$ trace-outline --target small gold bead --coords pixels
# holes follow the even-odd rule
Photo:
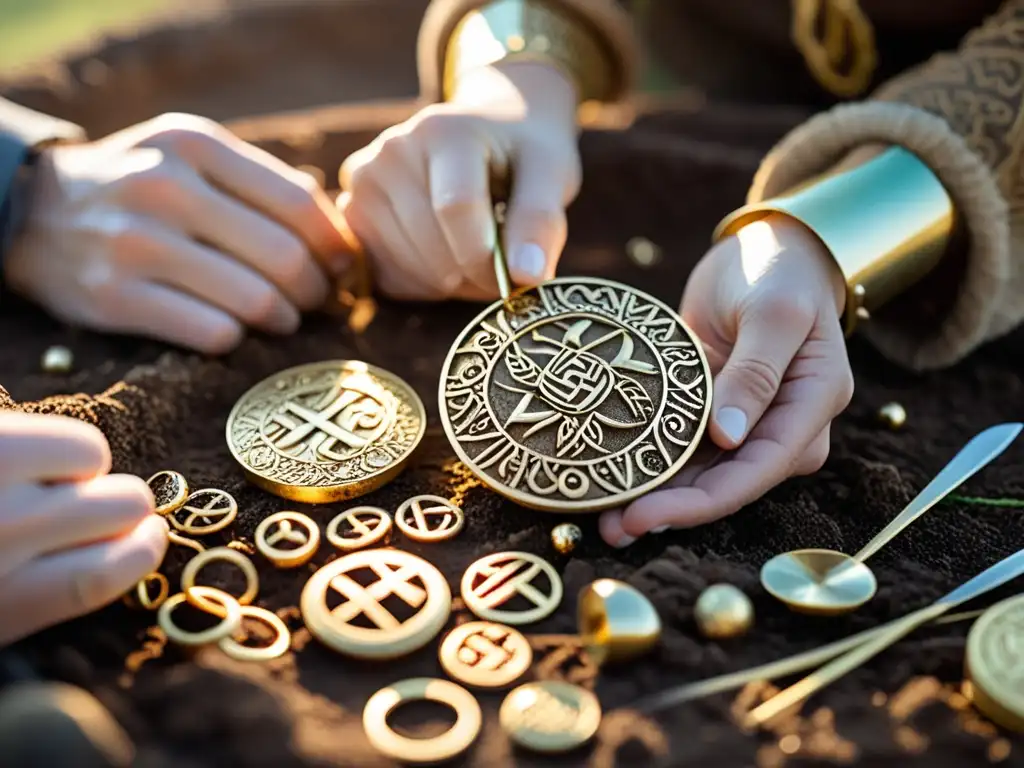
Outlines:
[[[880,408],[877,415],[880,422],[884,425],[893,430],[900,430],[905,424],[907,417],[906,411],[902,405],[896,402],[890,402]]]
[[[753,606],[747,595],[735,586],[728,584],[715,584],[705,589],[697,599],[694,609],[694,617],[699,629],[704,636],[710,638],[731,638],[743,635],[752,627],[754,618]]]
[[[650,268],[657,264],[661,259],[661,251],[655,243],[643,237],[634,237],[629,240],[626,245],[627,256],[637,265],[644,268]]]
[[[582,531],[577,525],[569,523],[564,523],[556,526],[551,533],[551,538],[554,548],[561,554],[570,554],[582,540]]]
[[[41,362],[41,367],[46,373],[55,374],[65,374],[70,372],[73,368],[74,362],[74,358],[71,350],[63,346],[51,346],[44,353]]]

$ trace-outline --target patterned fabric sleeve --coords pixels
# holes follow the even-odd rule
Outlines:
[[[871,144],[901,145],[916,154],[934,170],[954,199],[963,237],[959,249],[953,248],[926,287],[913,289],[863,328],[866,334],[889,358],[915,369],[940,368],[954,363],[983,342],[1008,332],[1024,319],[1024,205],[1024,182],[1021,164],[1024,151],[1024,0],[1008,0],[993,17],[964,37],[957,51],[945,52],[887,82],[866,101],[841,105],[821,114],[791,132],[766,157],[748,193],[748,201],[760,203],[833,166],[856,148]],[[944,288],[948,290],[948,300],[938,302]]]

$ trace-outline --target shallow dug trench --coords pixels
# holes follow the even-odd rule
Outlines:
[[[417,305],[387,303],[362,337],[354,337],[331,318],[311,316],[294,339],[254,336],[225,358],[208,359],[155,343],[70,330],[11,299],[0,314],[0,381],[10,394],[0,407],[71,414],[100,425],[111,440],[117,470],[146,476],[166,468],[181,470],[194,487],[220,487],[237,496],[242,512],[230,530],[206,537],[208,547],[251,537],[259,520],[290,505],[247,485],[224,445],[223,428],[230,407],[249,386],[283,367],[329,358],[359,358],[396,372],[412,384],[427,405],[431,421],[421,452],[404,475],[363,501],[393,510],[413,493],[437,493],[463,505],[468,525],[455,541],[429,546],[398,538],[395,543],[432,561],[456,587],[464,569],[482,554],[509,549],[532,551],[554,562],[565,583],[565,601],[554,615],[528,629],[536,652],[535,678],[569,680],[596,690],[606,714],[593,745],[558,759],[542,758],[512,748],[497,723],[500,694],[481,694],[484,731],[459,765],[486,766],[912,766],[1024,765],[1024,742],[979,719],[960,694],[965,624],[920,630],[759,735],[742,734],[731,718],[771,690],[757,685],[648,717],[628,709],[639,696],[673,685],[775,659],[880,623],[925,604],[1016,549],[1024,539],[1023,512],[959,501],[944,503],[872,559],[880,590],[870,605],[851,617],[827,620],[792,615],[759,589],[759,565],[780,550],[818,546],[854,552],[888,521],[972,435],[986,426],[1024,416],[1024,338],[1014,333],[949,371],[915,377],[884,361],[857,339],[850,343],[858,387],[853,403],[832,428],[832,458],[816,476],[790,481],[731,518],[701,528],[650,536],[619,552],[601,544],[593,517],[579,517],[585,540],[571,556],[557,556],[548,540],[558,516],[525,510],[481,488],[454,458],[437,421],[437,377],[450,342],[479,308],[463,304]],[[258,603],[281,614],[294,632],[292,652],[271,664],[237,664],[210,648],[192,656],[167,643],[150,615],[119,604],[34,637],[19,646],[41,674],[85,686],[105,702],[135,740],[140,766],[353,766],[391,766],[371,748],[361,729],[361,709],[374,690],[409,676],[441,676],[436,642],[401,660],[377,666],[337,656],[308,635],[295,608],[305,578],[334,555],[325,547],[306,569],[277,572],[256,555],[261,581]],[[116,42],[66,62],[62,86],[8,82],[8,95],[85,123],[95,135],[166,109],[188,109],[227,119],[331,104],[330,81],[356,82],[355,72],[375,72],[350,99],[414,96],[411,49],[416,19],[409,0],[364,3],[260,5]],[[691,103],[686,108],[653,110],[627,131],[590,129],[583,134],[585,189],[570,211],[570,240],[561,272],[613,277],[674,304],[718,217],[740,202],[759,157],[800,115]],[[596,673],[574,640],[576,594],[599,575],[625,579],[649,596],[665,621],[662,646],[642,661]],[[240,121],[237,129],[295,164],[316,165],[331,179],[341,159],[411,104],[333,108],[307,115]],[[726,642],[707,642],[696,633],[691,609],[702,588],[720,580],[738,585],[754,599],[758,622],[750,636]],[[1022,498],[1024,444],[1017,444],[962,490],[971,497]],[[72,346],[78,369],[68,376],[42,375],[39,355],[54,342]],[[893,399],[906,404],[910,421],[899,433],[882,429],[874,418],[878,407]],[[659,245],[661,258],[643,266],[627,259],[624,245],[635,235]],[[162,569],[175,585],[189,552],[173,547]],[[413,733],[434,733],[443,715],[401,718]],[[237,574],[211,567],[204,578],[238,593]],[[106,62],[105,80],[88,86],[80,75],[89,60]],[[344,506],[299,508],[325,523]],[[449,627],[470,617],[457,599]]]

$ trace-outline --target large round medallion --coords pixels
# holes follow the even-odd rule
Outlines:
[[[307,503],[327,503],[356,497],[380,487],[399,473],[422,438],[427,421],[423,403],[409,385],[391,373],[359,361],[329,361],[287,369],[257,384],[238,401],[228,419],[226,433],[229,447],[251,481],[266,490],[287,499]]]
[[[492,489],[525,506],[556,512],[585,512],[617,507],[659,486],[678,472],[695,449],[707,422],[711,398],[711,375],[700,343],[673,310],[658,300],[626,286],[595,278],[558,278],[516,297],[511,310],[503,301],[493,304],[470,324],[452,346],[442,371],[439,394],[442,424],[458,456]]]
[[[1015,731],[1024,731],[1024,594],[1001,601],[992,606],[974,623],[968,636],[965,658],[967,676],[972,684],[972,698],[975,706],[996,723]]]

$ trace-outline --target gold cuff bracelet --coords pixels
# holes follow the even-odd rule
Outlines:
[[[444,79],[444,99],[451,100],[461,77],[469,71],[503,61],[539,61],[553,66],[564,72],[576,86],[578,102],[606,100],[613,88],[613,69],[610,55],[597,34],[589,29],[586,21],[540,0],[493,0],[461,20],[450,38],[445,54]]]
[[[941,260],[953,230],[954,210],[951,198],[933,171],[912,153],[901,147],[892,147],[855,168],[822,175],[781,196],[742,207],[725,217],[715,229],[714,241],[736,233],[745,226],[776,212],[788,215],[805,225],[818,237],[838,264],[848,288],[843,323],[847,336],[853,332],[859,320],[867,320],[874,311],[924,277]]]

